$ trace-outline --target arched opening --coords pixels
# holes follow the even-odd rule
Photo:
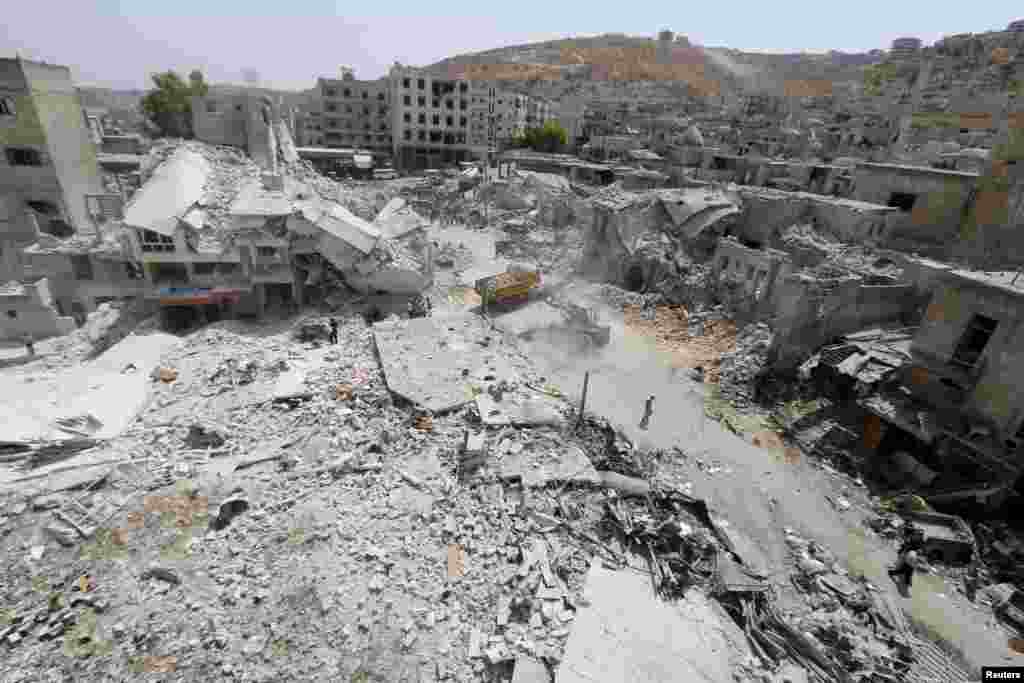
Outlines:
[[[627,290],[634,292],[639,292],[643,290],[644,286],[644,275],[642,267],[639,265],[632,265],[627,271],[625,279],[625,286]]]

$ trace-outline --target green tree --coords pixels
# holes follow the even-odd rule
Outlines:
[[[568,135],[564,128],[555,120],[546,121],[541,128],[529,128],[520,136],[513,138],[513,145],[527,147],[535,151],[549,153],[559,152],[568,142]]]
[[[154,87],[143,97],[141,105],[143,113],[160,131],[162,135],[170,137],[192,137],[191,100],[192,96],[204,96],[210,91],[201,71],[194,70],[189,74],[188,83],[175,72],[170,71],[154,74],[152,80]]]

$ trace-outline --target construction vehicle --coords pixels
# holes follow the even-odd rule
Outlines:
[[[611,332],[611,325],[601,325],[596,312],[575,304],[569,303],[563,311],[568,327],[572,330],[582,333],[587,342],[587,346],[604,347],[610,342]]]
[[[475,289],[484,304],[507,303],[524,300],[528,298],[530,290],[538,286],[541,282],[540,269],[532,270],[517,267],[512,267],[505,272],[476,280]]]

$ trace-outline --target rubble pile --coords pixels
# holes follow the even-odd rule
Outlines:
[[[4,541],[32,551],[6,554],[4,606],[13,610],[3,642],[21,674],[4,680],[43,680],[74,668],[79,676],[137,674],[159,662],[213,680],[304,680],[325,668],[346,680],[363,670],[393,681],[418,670],[430,680],[484,680],[523,654],[555,666],[568,636],[587,559],[580,549],[588,543],[568,533],[557,517],[579,503],[492,479],[460,484],[455,457],[467,417],[460,412],[432,420],[429,430],[416,429],[407,411],[394,408],[376,362],[365,324],[357,318],[343,321],[338,346],[296,341],[291,327],[271,336],[256,326],[226,321],[203,329],[159,363],[174,370],[171,382],[154,382],[157,396],[137,427],[108,445],[112,453],[131,453],[133,462],[73,499],[93,512],[116,502],[122,510],[85,539],[65,535],[54,549],[33,532],[32,510],[60,510],[72,497],[5,506]],[[33,575],[54,583],[81,573],[84,561],[94,574],[93,617],[46,606],[47,593],[25,592]],[[302,375],[303,399],[275,403],[276,388],[293,373]],[[510,449],[527,453],[541,442],[515,429],[506,437]],[[57,637],[84,622],[72,659],[53,656],[70,641]],[[101,558],[128,561],[95,564]]]
[[[969,680],[969,676],[945,657],[936,658],[935,653],[913,634],[900,608],[867,580],[850,576],[839,564],[830,551],[814,541],[808,541],[791,529],[786,529],[786,540],[798,571],[792,578],[792,583],[803,595],[809,611],[795,619],[794,624],[804,634],[814,652],[826,654],[845,674],[841,680],[859,681],[878,680],[935,680],[949,681]]]
[[[144,163],[143,184],[157,167],[182,149],[198,154],[208,163],[211,170],[199,204],[204,213],[203,225],[199,231],[201,245],[204,237],[212,239],[228,227],[228,210],[241,188],[248,182],[260,179],[261,168],[242,151],[232,147],[211,145],[194,141],[172,140],[158,140],[150,150]]]
[[[658,350],[668,353],[675,367],[692,368],[703,368],[706,382],[715,383],[719,382],[719,366],[723,355],[732,351],[736,343],[736,325],[718,310],[694,315],[691,325],[691,316],[684,307],[672,305],[656,305],[651,319],[642,306],[626,306],[624,313],[627,330],[652,338]]]
[[[798,268],[805,269],[814,274],[829,272],[843,274],[855,273],[865,277],[878,278],[890,278],[895,281],[902,276],[903,270],[898,261],[888,252],[863,244],[841,242],[823,234],[810,224],[792,225],[781,233],[781,240],[783,247]]]
[[[719,382],[720,396],[732,402],[735,407],[740,410],[752,408],[755,401],[755,384],[760,374],[767,364],[768,352],[771,346],[772,336],[770,328],[764,323],[752,323],[741,328],[735,338],[735,349],[724,352],[720,357],[719,374]]]

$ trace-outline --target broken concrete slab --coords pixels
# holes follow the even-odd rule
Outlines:
[[[504,350],[484,320],[472,314],[455,315],[382,322],[374,324],[374,337],[389,391],[421,408],[437,414],[456,409],[470,402],[473,397],[473,387],[488,381],[515,381],[517,374],[507,360]]]
[[[539,426],[543,425],[556,426],[563,424],[565,420],[561,410],[565,405],[555,398],[542,395],[534,396],[523,396],[507,395],[498,403],[489,395],[481,394],[476,397],[476,403],[482,423],[489,426]]]
[[[61,428],[62,418],[90,415],[100,426],[90,436],[101,441],[121,434],[149,399],[151,382],[144,372],[122,373],[123,369],[130,363],[142,368],[155,366],[163,354],[181,343],[181,338],[169,334],[151,333],[142,335],[130,335],[96,359],[63,373],[43,379],[30,375],[6,377],[4,395],[0,400],[0,423],[5,426],[5,438],[12,441],[32,442],[60,440],[68,436]]]
[[[585,591],[585,605],[579,609],[555,683],[647,683],[696,680],[718,683],[733,682],[733,665],[749,652],[742,635],[723,612],[698,591],[690,591],[680,602],[664,602],[654,594],[649,576],[633,570],[616,571],[603,568],[599,561],[594,561],[588,575]]]
[[[570,481],[597,484],[603,481],[585,453],[579,447],[569,444],[562,449],[537,451],[527,449],[514,454],[510,453],[503,456],[498,467],[502,479],[521,479],[524,485],[530,487],[541,487],[551,483]]]
[[[329,345],[307,351],[303,358],[290,360],[289,369],[279,375],[273,390],[272,398],[276,402],[295,400],[305,400],[312,397],[312,393],[307,384],[307,378],[320,370],[330,362],[327,358],[334,349]]]
[[[516,659],[512,683],[550,683],[551,677],[547,668],[541,661],[525,655],[520,655]]]

